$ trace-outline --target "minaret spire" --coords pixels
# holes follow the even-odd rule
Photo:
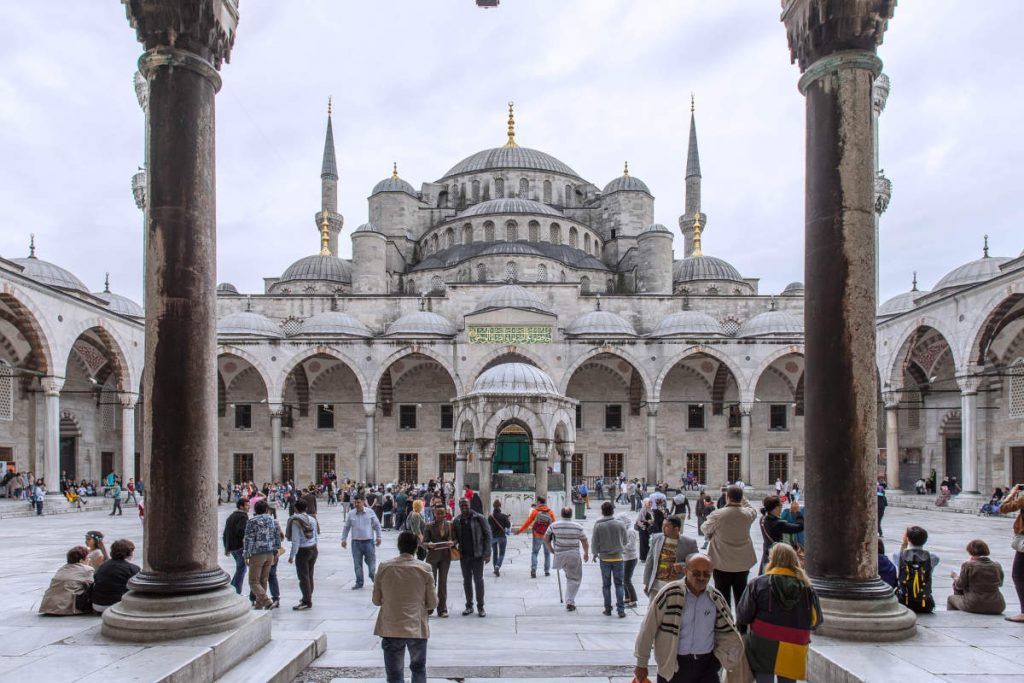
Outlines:
[[[693,223],[692,250],[690,255],[697,257],[702,256],[702,227],[700,221],[700,215],[698,211],[694,216]]]
[[[338,180],[338,175],[336,161],[335,148],[332,123],[332,100],[329,96],[327,124],[324,146],[321,177],[324,179]]]
[[[324,225],[328,225],[329,249],[329,254],[338,255],[338,236],[343,226],[343,217],[338,212],[338,174],[332,121],[333,105],[333,99],[329,96],[327,110],[327,122],[323,153],[321,177],[321,208],[315,217],[315,222],[318,232],[321,232]]]
[[[988,259],[989,255],[989,247],[988,242],[989,236],[985,233],[983,244],[983,257]]]
[[[700,211],[700,185],[701,173],[695,121],[695,103],[691,94],[691,114],[686,169],[686,205],[685,212],[689,215]]]

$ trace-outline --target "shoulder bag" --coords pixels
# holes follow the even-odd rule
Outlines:
[[[461,551],[453,544],[449,549],[450,556],[450,560],[455,561],[461,559]],[[446,522],[445,526],[447,538],[451,539],[453,528],[451,523]]]

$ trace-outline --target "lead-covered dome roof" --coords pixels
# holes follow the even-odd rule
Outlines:
[[[928,294],[928,291],[922,291],[916,289],[899,294],[889,299],[880,305],[876,314],[880,316],[898,315],[912,310],[915,306],[915,300]]]
[[[454,336],[457,331],[456,326],[448,319],[438,314],[427,311],[419,311],[402,316],[389,325],[386,332],[387,336]]]
[[[549,172],[579,178],[578,174],[565,163],[546,153],[529,148],[517,146],[512,147],[504,146],[478,152],[463,159],[445,173],[441,180],[458,175],[494,170],[516,169]]]
[[[503,363],[490,368],[482,373],[474,382],[472,393],[499,395],[518,395],[559,394],[558,389],[553,379],[541,369],[525,363]]]
[[[481,202],[470,207],[459,214],[459,218],[495,214],[533,214],[564,217],[562,213],[548,205],[533,200],[518,198],[499,198]]]
[[[616,192],[625,191],[630,191],[643,192],[650,195],[650,191],[646,184],[641,180],[633,176],[627,175],[623,175],[614,179],[605,186],[602,193],[606,195]]]
[[[79,278],[69,271],[61,267],[33,256],[22,258],[15,258],[11,260],[22,266],[24,275],[44,284],[63,289],[89,293],[88,288]]]
[[[486,294],[473,312],[481,312],[489,310],[507,308],[538,311],[546,313],[551,313],[550,309],[534,294],[522,286],[514,284],[508,284],[496,288]]]
[[[802,336],[804,332],[803,319],[789,312],[778,310],[771,310],[756,315],[742,324],[734,336],[744,338],[774,336]]]
[[[674,263],[673,270],[673,282],[681,282],[711,280],[725,280],[739,282],[745,282],[736,268],[724,260],[713,256],[701,255],[699,256],[690,256]]]
[[[303,322],[296,334],[301,335],[341,335],[368,338],[373,336],[372,331],[363,323],[349,314],[339,311],[325,311],[312,316]]]
[[[249,311],[243,311],[227,315],[217,321],[217,336],[252,336],[278,338],[283,338],[284,334],[274,322],[264,315]]]
[[[292,264],[285,270],[280,279],[280,283],[291,281],[326,281],[344,283],[352,283],[352,268],[351,263],[331,255],[312,255],[300,259]]]
[[[804,285],[802,282],[795,281],[788,284],[781,293],[782,296],[802,296],[805,290]]]
[[[727,336],[720,323],[710,315],[704,312],[689,310],[672,313],[659,321],[649,336],[654,338],[676,336]]]
[[[107,303],[107,308],[112,312],[121,315],[140,318],[144,316],[144,309],[139,304],[125,296],[105,290],[93,294]]]
[[[217,294],[225,296],[240,295],[239,291],[235,285],[229,282],[222,282],[217,285],[216,290]]]
[[[567,334],[575,336],[591,336],[595,335],[606,336],[637,336],[636,330],[626,319],[614,313],[607,311],[591,311],[576,318],[566,329]]]
[[[392,176],[382,180],[375,185],[370,196],[380,193],[387,192],[400,192],[408,194],[414,197],[418,198],[415,188],[408,182],[398,177]]]
[[[1011,260],[1011,257],[989,257],[988,255],[960,266],[947,274],[938,281],[932,291],[937,291],[948,288],[965,286],[985,281],[999,274],[1001,265]]]

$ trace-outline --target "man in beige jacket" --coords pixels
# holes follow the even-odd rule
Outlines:
[[[373,587],[372,603],[380,607],[374,633],[382,638],[387,683],[402,683],[404,679],[404,661],[406,647],[410,656],[411,683],[426,683],[426,656],[429,633],[427,612],[436,608],[438,603],[430,565],[414,558],[419,541],[412,531],[402,531],[397,538],[399,556],[381,563],[377,569]]]
[[[709,554],[714,564],[714,585],[729,604],[731,597],[734,608],[738,604],[746,587],[750,568],[758,562],[750,534],[750,527],[757,517],[757,513],[744,498],[743,489],[735,484],[727,488],[726,495],[727,505],[711,513],[703,524],[703,531],[710,540]]]

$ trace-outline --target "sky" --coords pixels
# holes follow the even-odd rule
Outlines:
[[[237,37],[217,100],[218,281],[232,281],[242,292],[263,292],[263,277],[278,276],[291,262],[319,250],[314,215],[320,204],[320,172],[328,95],[332,97],[340,180],[339,209],[345,218],[341,256],[351,256],[350,232],[367,220],[367,194],[397,161],[400,175],[418,188],[474,152],[504,144],[508,100],[516,102],[517,142],[553,154],[600,187],[621,174],[624,160],[655,196],[655,219],[675,232],[675,258],[683,257],[677,220],[682,210],[690,95],[694,93],[703,178],[704,252],[730,261],[745,277],[760,277],[760,293],[774,293],[803,276],[804,109],[777,2],[673,0],[503,0],[497,9],[479,9],[472,0],[242,0]],[[142,299],[142,216],[131,195],[130,178],[144,160],[144,120],[134,95],[133,76],[141,50],[120,2],[109,0],[0,1],[0,256],[27,256],[30,232],[36,234],[37,256],[69,269],[97,292],[110,272],[112,291]],[[992,256],[1017,256],[1024,247],[1020,124],[1024,92],[1017,30],[1024,22],[1024,2],[1003,0],[964,5],[953,0],[900,2],[879,51],[893,88],[880,123],[880,164],[894,184],[892,202],[881,220],[880,301],[909,289],[913,270],[925,290],[956,266],[981,256],[983,234],[989,234]]]

